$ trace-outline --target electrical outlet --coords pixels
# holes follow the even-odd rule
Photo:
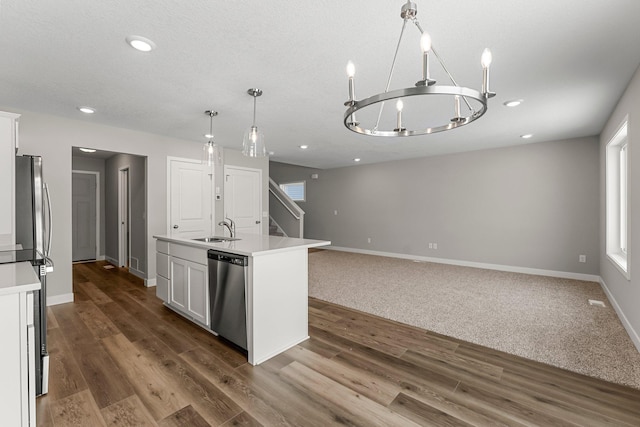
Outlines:
[[[429,243],[429,249],[433,249],[433,243]]]
[[[338,215],[338,211],[336,210],[334,210],[334,215]]]
[[[368,243],[371,243],[371,239],[370,236],[367,240]]]
[[[579,262],[582,263],[586,263],[586,255],[579,255]]]
[[[433,243],[433,249],[436,250],[438,249],[438,245],[437,243]]]

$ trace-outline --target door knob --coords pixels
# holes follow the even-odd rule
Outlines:
[[[177,229],[180,227],[178,225],[174,225],[173,228],[173,229]]]
[[[260,220],[256,220],[255,222],[256,224],[260,224],[262,222]]]

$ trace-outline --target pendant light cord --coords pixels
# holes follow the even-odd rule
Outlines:
[[[252,127],[256,128],[255,124],[256,122],[256,101],[257,97],[255,93],[253,95],[254,102],[253,111],[253,125]]]
[[[210,137],[209,139],[211,143],[213,139],[212,125],[213,119],[213,112],[211,112],[210,115],[210,131],[209,133]]]

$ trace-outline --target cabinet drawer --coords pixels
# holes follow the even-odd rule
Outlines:
[[[207,257],[207,249],[199,248],[176,244],[171,242],[169,245],[169,252],[172,257],[177,257],[182,259],[191,261],[203,265],[207,265],[208,262]]]
[[[157,274],[166,278],[169,278],[169,255],[162,253],[156,252],[156,270]]]
[[[167,241],[157,240],[156,243],[156,248],[157,252],[163,253],[165,254],[169,254],[169,244]]]

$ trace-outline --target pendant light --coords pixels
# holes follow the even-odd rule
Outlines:
[[[206,110],[204,113],[210,117],[210,126],[209,133],[204,136],[208,138],[208,142],[204,143],[203,150],[202,162],[204,165],[211,166],[214,164],[215,150],[216,146],[213,140],[214,135],[212,129],[213,117],[218,115],[218,112],[211,110]]]
[[[264,134],[257,129],[256,122],[256,99],[263,93],[261,89],[252,88],[247,90],[247,93],[254,98],[253,117],[253,125],[245,132],[243,140],[243,147],[242,151],[245,156],[252,157],[266,157],[267,155],[266,146],[264,142]]]

